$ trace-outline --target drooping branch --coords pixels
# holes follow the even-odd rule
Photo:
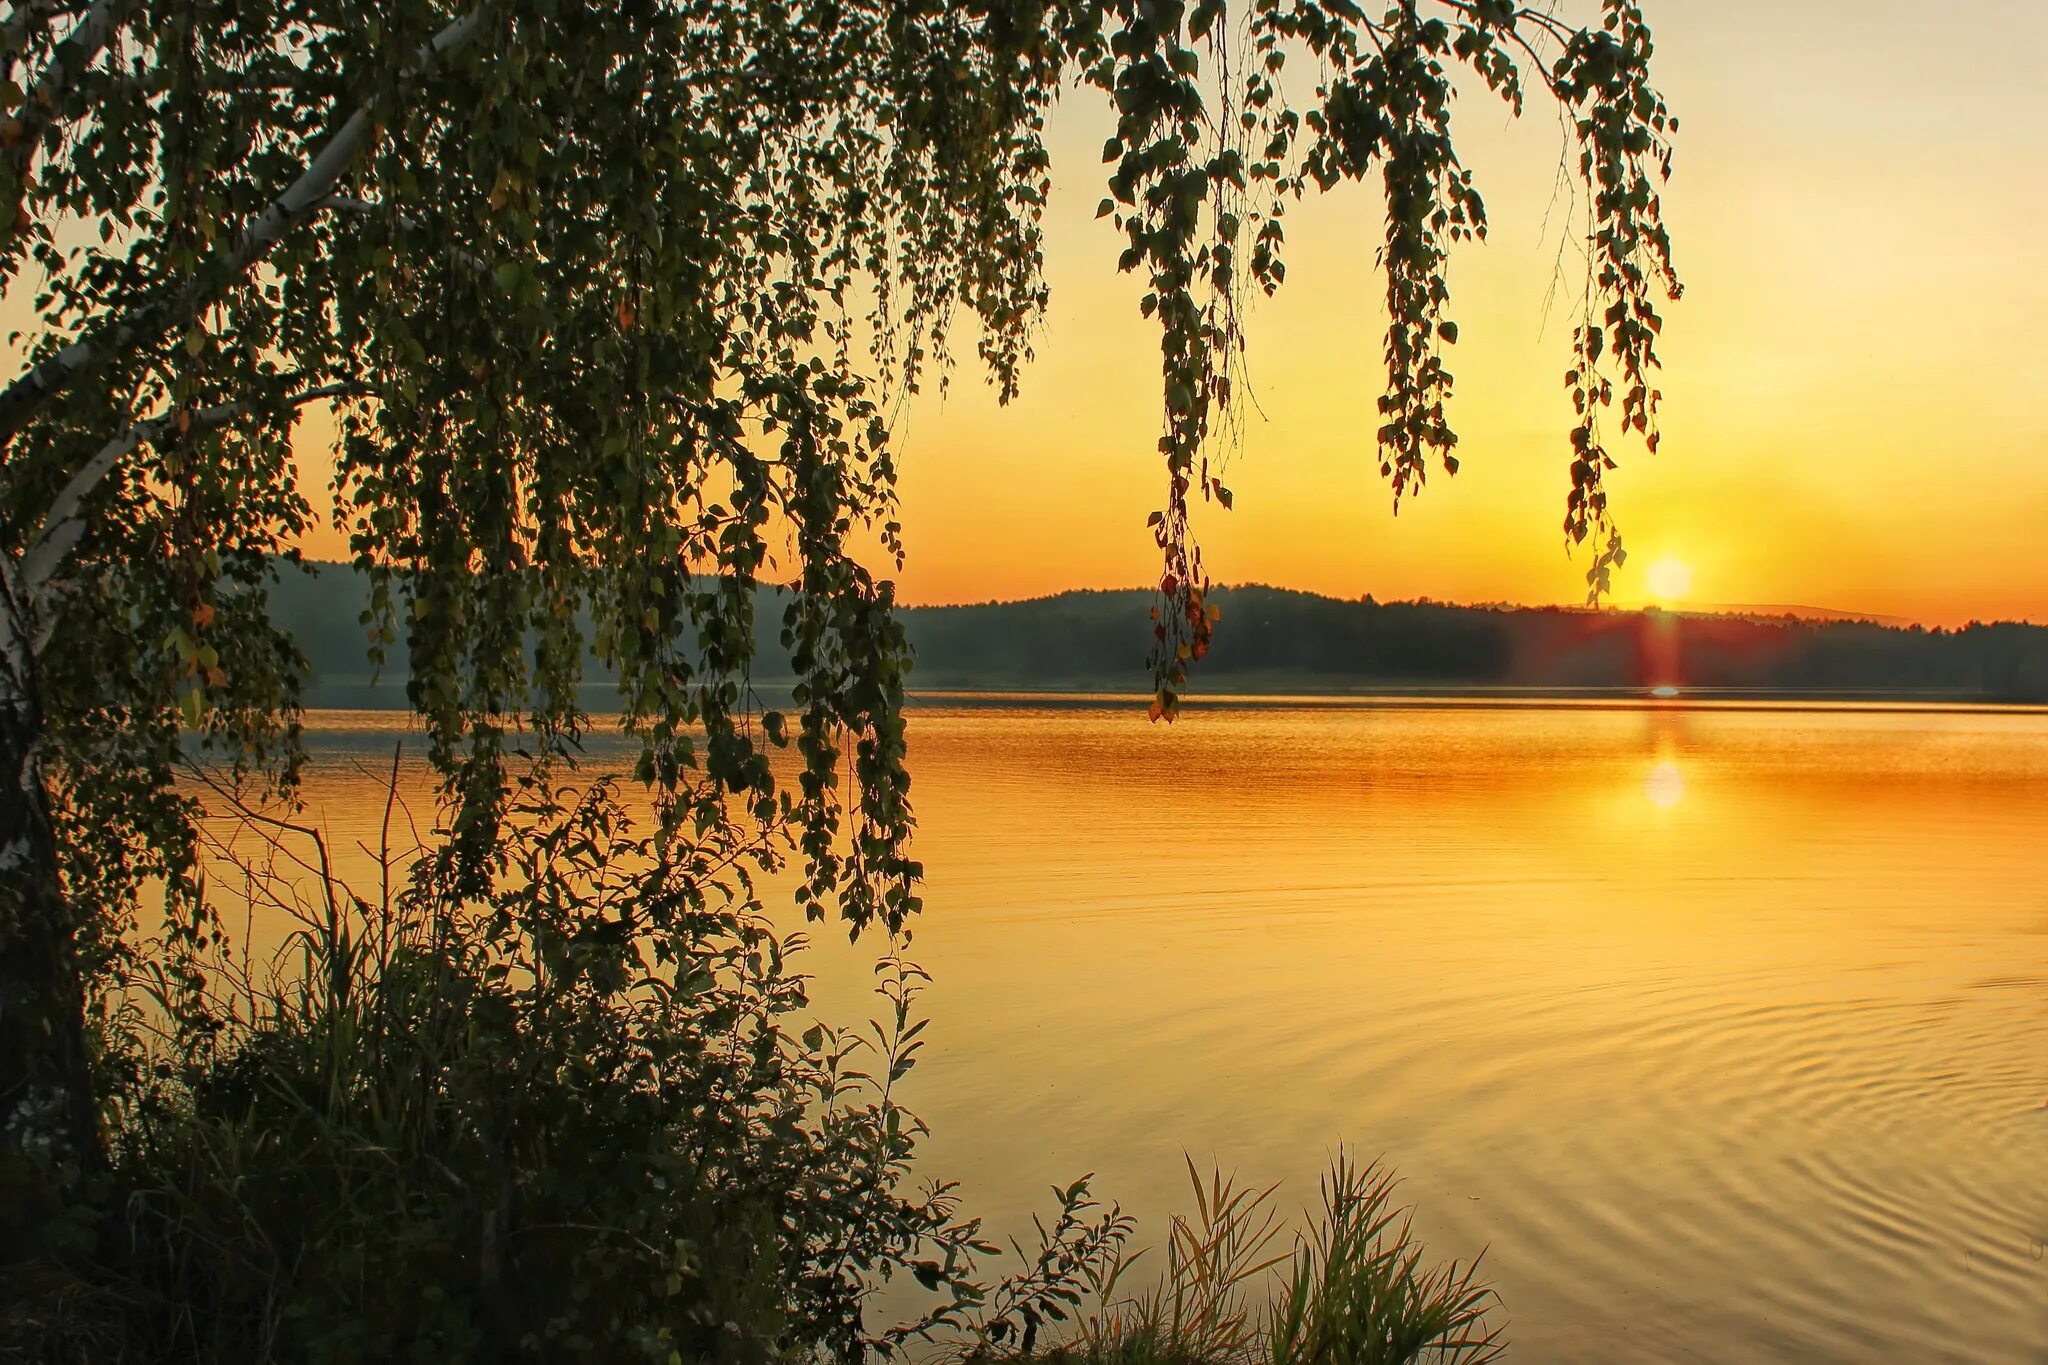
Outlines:
[[[134,0],[97,0],[52,53],[44,72],[29,89],[22,105],[0,128],[0,157],[4,157],[7,199],[0,217],[0,243],[8,242],[19,233],[17,213],[37,156],[59,129],[67,98],[125,18]]]
[[[37,604],[86,529],[85,504],[91,494],[133,450],[160,439],[168,430],[186,436],[215,430],[260,408],[258,401],[245,399],[198,409],[165,414],[131,426],[106,444],[72,476],[54,499],[50,511],[21,557],[20,586],[29,604]],[[311,403],[366,393],[366,386],[350,382],[337,382],[307,388],[280,400],[280,407],[295,409]]]
[[[0,443],[11,441],[42,406],[99,365],[141,341],[163,337],[196,318],[234,280],[246,275],[292,228],[311,218],[371,139],[376,123],[375,101],[366,101],[357,107],[287,189],[245,228],[233,248],[205,274],[162,288],[119,317],[44,360],[0,392]],[[474,36],[488,4],[448,24],[417,52],[413,74],[421,75]]]

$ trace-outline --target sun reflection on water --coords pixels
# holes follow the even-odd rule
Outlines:
[[[1645,793],[1651,803],[1660,809],[1670,809],[1676,806],[1684,797],[1685,783],[1684,774],[1675,762],[1667,760],[1658,763],[1651,768],[1645,781]]]

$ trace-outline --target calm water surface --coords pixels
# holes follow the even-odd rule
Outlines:
[[[1305,1204],[1336,1145],[1396,1163],[1433,1251],[1488,1256],[1519,1360],[2048,1362],[2048,714],[1918,710],[1389,704],[1205,707],[1170,729],[1121,703],[922,706],[910,729],[927,905],[912,951],[931,972],[932,1049],[910,1084],[934,1132],[925,1157],[1001,1229],[1026,1231],[1049,1186],[1085,1172],[1153,1229],[1183,1201],[1182,1150]],[[342,842],[374,833],[381,802],[364,766],[390,759],[389,718],[316,716],[310,801]],[[862,965],[842,946],[815,950],[821,1011],[861,1009]]]

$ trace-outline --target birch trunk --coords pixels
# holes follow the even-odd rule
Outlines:
[[[77,921],[63,894],[40,755],[42,718],[37,685],[35,623],[12,562],[0,570],[0,764],[0,1264],[37,1254],[69,1173],[96,1168],[102,1158],[84,1015],[84,989],[76,948]]]

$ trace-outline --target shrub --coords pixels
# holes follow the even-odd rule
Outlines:
[[[489,888],[474,890],[444,851],[418,856],[397,895],[358,896],[334,878],[316,834],[245,808],[272,829],[262,860],[218,844],[215,862],[238,869],[251,904],[299,918],[287,952],[265,972],[234,956],[219,916],[169,932],[156,971],[112,1018],[111,1057],[124,1063],[109,1180],[115,1196],[88,1265],[67,1277],[37,1270],[36,1311],[18,1310],[7,1334],[22,1355],[190,1361],[545,1360],[762,1361],[813,1349],[855,1357],[866,1348],[860,1305],[874,1283],[917,1259],[933,1285],[950,1285],[970,1260],[975,1226],[956,1222],[949,1187],[910,1191],[909,1159],[921,1125],[892,1096],[920,1046],[913,1007],[923,973],[894,951],[877,966],[886,1017],[866,1035],[801,1023],[807,980],[791,966],[803,936],[778,936],[763,915],[753,875],[778,861],[778,831],[707,835],[678,857],[636,832],[609,781],[579,792],[530,786],[499,852]],[[281,854],[302,876],[277,863],[288,835],[304,835],[315,852]]]

